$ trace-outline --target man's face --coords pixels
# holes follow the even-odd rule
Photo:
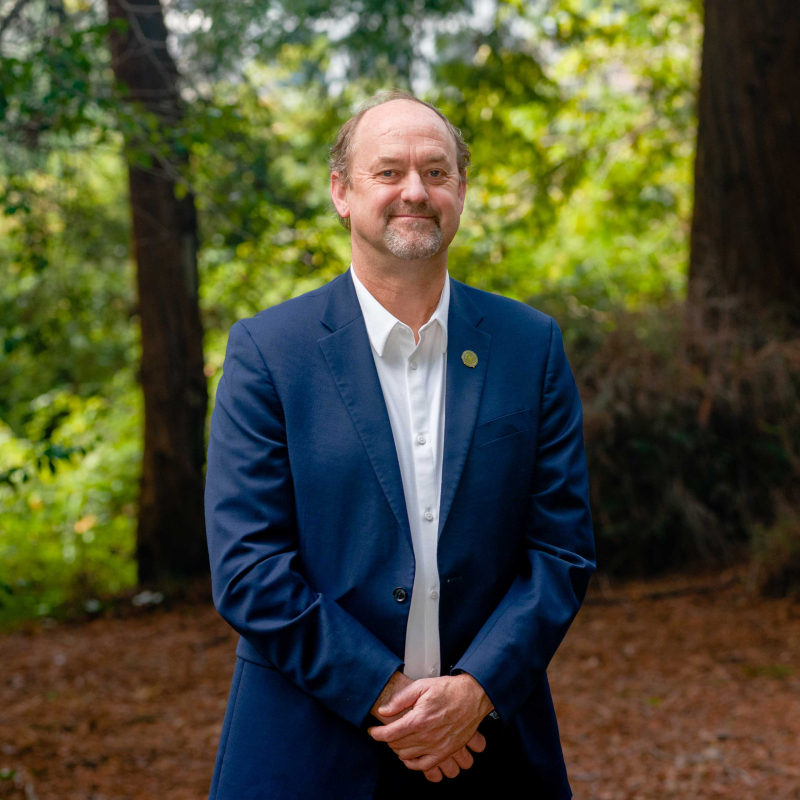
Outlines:
[[[426,259],[447,248],[457,232],[464,203],[466,184],[461,181],[457,168],[455,142],[444,122],[433,111],[418,103],[406,100],[394,100],[371,109],[362,117],[355,131],[351,153],[351,187],[333,184],[333,196],[337,209],[344,218],[349,216],[352,237],[383,254],[390,253],[403,260]]]

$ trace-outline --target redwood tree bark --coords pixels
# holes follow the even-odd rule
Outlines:
[[[176,154],[147,154],[142,141],[128,141],[129,149],[138,156],[129,160],[129,183],[142,344],[140,377],[144,398],[145,426],[137,538],[138,582],[164,585],[209,571],[203,508],[205,441],[204,433],[208,398],[202,347],[202,325],[198,306],[197,221],[193,195],[176,196],[177,169],[182,159]],[[126,100],[139,103],[158,118],[163,130],[180,121],[182,114],[176,66],[166,47],[167,33],[159,0],[107,0],[109,20],[125,19],[127,26],[109,35],[114,76],[127,87]]]
[[[738,298],[745,314],[777,310],[784,321],[800,326],[800,2],[796,0],[706,0],[704,37],[699,98],[697,154],[695,168],[695,202],[691,233],[690,296],[716,299]]]

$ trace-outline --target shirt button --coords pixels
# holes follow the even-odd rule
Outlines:
[[[430,595],[431,599],[436,600],[438,599],[439,595],[438,591],[433,589],[430,593]]]
[[[426,439],[424,435],[419,435],[417,438],[417,442],[421,445],[426,443]]]
[[[410,361],[409,364],[410,368],[415,370],[417,367],[418,366],[416,361]]]
[[[426,511],[424,514],[425,519],[429,521],[433,520],[433,513],[430,511]]]
[[[434,677],[438,676],[439,672],[438,667],[434,667],[430,669],[430,673],[429,674],[433,677]]]

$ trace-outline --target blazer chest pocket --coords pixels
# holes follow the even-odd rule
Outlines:
[[[476,426],[473,436],[472,445],[473,449],[481,447],[494,441],[514,434],[526,431],[532,427],[531,412],[530,408],[514,412],[498,417]]]

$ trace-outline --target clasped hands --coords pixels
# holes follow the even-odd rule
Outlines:
[[[386,742],[409,769],[422,771],[430,782],[440,782],[444,776],[454,778],[463,769],[469,769],[473,763],[472,752],[482,752],[486,745],[485,737],[476,730],[481,721],[494,707],[480,684],[468,673],[414,681],[397,671],[387,684],[372,709],[372,713],[383,725],[370,727],[367,732],[377,741]]]

